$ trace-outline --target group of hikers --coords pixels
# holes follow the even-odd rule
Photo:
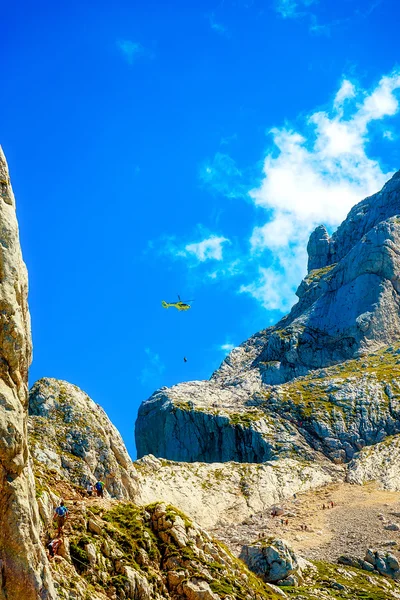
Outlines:
[[[94,492],[96,492],[98,497],[104,498],[104,490],[105,486],[104,482],[100,481],[97,481],[94,487],[90,482],[87,485],[86,490],[89,497],[93,496]]]
[[[69,511],[65,504],[64,500],[61,499],[59,504],[56,508],[53,517],[53,521],[56,521],[57,525],[57,534],[55,538],[51,540],[47,546],[50,560],[59,553],[59,551],[63,543],[62,539],[64,526],[69,516]],[[93,486],[91,482],[87,483],[86,490],[87,494],[90,498],[96,493],[98,497],[104,498],[105,483],[99,480]]]

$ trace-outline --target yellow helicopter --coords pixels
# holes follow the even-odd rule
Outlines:
[[[162,307],[165,308],[175,307],[178,311],[186,311],[190,309],[191,305],[182,301],[181,300],[179,294],[178,297],[178,302],[169,303],[163,300],[162,303]]]

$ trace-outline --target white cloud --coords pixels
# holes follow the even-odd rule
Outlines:
[[[378,161],[367,156],[368,132],[374,123],[397,113],[400,106],[394,92],[400,87],[400,74],[394,73],[383,78],[370,94],[358,89],[349,80],[344,80],[334,100],[331,111],[319,111],[311,114],[306,123],[307,134],[302,134],[287,127],[271,129],[273,144],[264,161],[264,177],[259,187],[250,191],[250,195],[256,205],[268,211],[269,219],[265,224],[254,229],[250,242],[253,255],[269,250],[273,255],[273,261],[270,267],[260,269],[258,279],[251,284],[242,286],[241,291],[249,293],[262,302],[266,308],[285,310],[294,299],[293,289],[299,282],[306,267],[305,250],[309,234],[318,224],[323,223],[332,228],[339,224],[353,205],[365,197],[379,190],[391,174],[383,170]]]
[[[208,238],[196,243],[186,244],[185,249],[186,253],[194,255],[198,261],[203,262],[210,259],[221,261],[223,257],[223,243],[230,243],[226,237],[212,235]]]
[[[145,55],[145,50],[141,44],[137,42],[134,42],[130,40],[117,40],[117,46],[128,63],[131,64],[141,55]]]
[[[340,88],[335,97],[334,102],[334,108],[339,113],[343,108],[344,103],[346,100],[354,98],[356,95],[356,89],[353,83],[346,79],[344,79]]]
[[[220,346],[220,350],[221,350],[226,353],[228,353],[232,351],[235,348],[234,344],[229,343],[225,343]]]

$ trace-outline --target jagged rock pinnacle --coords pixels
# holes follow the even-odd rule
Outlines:
[[[330,244],[329,235],[324,225],[320,225],[315,229],[311,235],[307,247],[308,257],[308,272],[312,271],[312,270],[326,267],[329,263],[329,258]]]

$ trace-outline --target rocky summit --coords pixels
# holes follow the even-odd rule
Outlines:
[[[34,384],[29,394],[29,409],[28,428],[31,451],[37,474],[41,470],[50,470],[54,474],[84,488],[89,483],[95,484],[97,480],[104,480],[111,496],[120,499],[133,499],[136,492],[135,473],[131,460],[119,433],[100,406],[78,387],[67,382],[49,378],[43,378]]]
[[[314,600],[329,599],[400,600],[400,469],[400,359],[398,295],[399,176],[395,176],[379,193],[357,205],[332,238],[321,225],[311,236],[309,244],[309,272],[298,290],[299,302],[279,324],[257,334],[232,352],[209,381],[185,383],[159,390],[141,406],[136,428],[139,459],[132,463],[122,439],[102,408],[75,384],[44,377],[27,390],[27,377],[31,356],[30,324],[27,303],[27,276],[20,250],[14,200],[5,159],[0,153],[0,212],[2,242],[0,246],[0,337],[0,600]],[[60,533],[55,526],[54,510],[63,498],[69,513]],[[87,486],[101,479],[105,484],[104,496],[88,493]],[[57,540],[55,555],[50,557],[49,542]]]
[[[312,234],[308,245],[309,271],[297,290],[298,302],[278,324],[256,334],[230,353],[209,381],[183,383],[170,388],[162,388],[141,405],[136,425],[136,439],[139,456],[149,454],[177,461],[199,461],[214,462],[233,461],[259,463],[285,456],[297,456],[316,461],[321,454],[336,462],[349,462],[360,449],[400,432],[399,409],[399,351],[400,315],[399,311],[400,239],[400,174],[396,173],[380,192],[357,204],[331,238],[321,225]]]

